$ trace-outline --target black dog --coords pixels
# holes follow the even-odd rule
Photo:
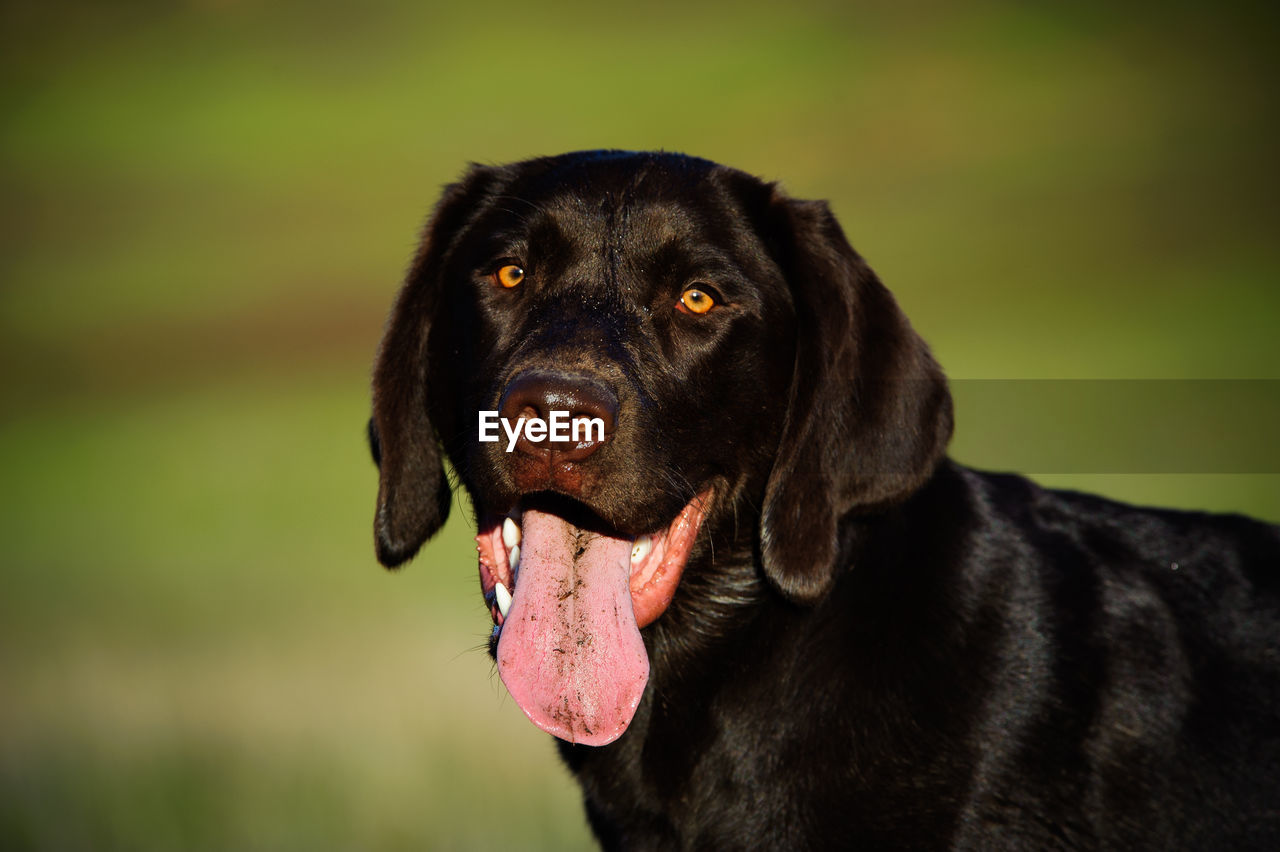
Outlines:
[[[443,194],[394,311],[376,364],[371,439],[382,471],[375,526],[378,558],[391,567],[409,559],[445,520],[451,496],[436,445],[442,444],[478,514],[481,584],[496,624],[491,645],[503,682],[532,721],[562,739],[563,756],[582,784],[591,825],[605,848],[766,849],[1280,849],[1280,529],[1239,517],[1147,510],[961,468],[943,457],[953,424],[950,395],[941,369],[823,204],[790,199],[774,186],[707,161],[670,154],[591,152],[472,170]],[[479,440],[482,411],[523,429],[556,413],[595,432]]]

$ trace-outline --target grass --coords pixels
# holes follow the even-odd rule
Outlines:
[[[374,564],[369,530],[376,482],[363,446],[368,369],[387,309],[432,199],[470,160],[496,161],[586,147],[665,147],[719,159],[786,184],[797,196],[826,197],[957,382],[962,414],[954,452],[980,467],[1020,466],[1048,427],[1108,446],[1141,448],[1139,429],[1109,429],[1105,405],[1032,424],[1018,441],[994,427],[1012,420],[975,402],[968,379],[1279,379],[1276,122],[1270,12],[1253,7],[1167,8],[1158,19],[1105,5],[839,6],[813,1],[780,13],[761,5],[659,7],[637,18],[592,5],[271,4],[244,0],[176,5],[59,3],[0,11],[0,170],[5,194],[0,231],[0,464],[6,475],[0,511],[0,846],[16,849],[391,849],[580,848],[590,844],[575,791],[548,741],[511,705],[481,648],[488,621],[476,591],[466,506],[409,568],[389,575]],[[1059,468],[1040,479],[1145,503],[1248,512],[1280,521],[1280,481],[1274,473],[1101,472]],[[1191,411],[1180,427],[1250,450],[1229,419]]]
[[[483,649],[488,619],[476,594],[467,510],[410,568],[393,576],[376,567],[369,552],[374,473],[359,444],[366,397],[359,382],[336,385],[327,375],[238,382],[113,407],[87,427],[73,406],[5,425],[0,444],[25,450],[7,457],[10,487],[27,497],[5,511],[6,593],[0,607],[0,654],[10,701],[0,706],[4,751],[0,766],[4,835],[38,848],[223,849],[266,848],[488,848],[494,841],[496,810],[534,846],[566,849],[585,842],[580,808],[550,744],[506,699]]]

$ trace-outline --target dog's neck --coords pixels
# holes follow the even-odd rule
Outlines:
[[[612,745],[598,749],[560,744],[562,756],[583,786],[588,808],[611,812],[618,806],[646,824],[644,830],[659,838],[672,815],[709,806],[697,803],[713,763],[752,764],[764,784],[800,784],[803,779],[792,775],[795,760],[855,766],[870,780],[891,759],[933,767],[932,735],[915,723],[939,695],[963,695],[950,647],[921,647],[921,620],[964,617],[949,610],[952,603],[962,598],[938,553],[958,542],[920,537],[913,519],[945,499],[962,512],[967,501],[952,499],[965,488],[962,474],[946,463],[910,501],[872,516],[848,516],[841,524],[842,570],[830,594],[813,606],[791,603],[764,578],[751,545],[730,549],[718,541],[714,560],[709,551],[688,567],[676,602],[645,634],[652,665],[649,688],[627,732]],[[742,714],[776,711],[776,729],[747,723]],[[815,729],[830,732],[830,742],[812,755]],[[825,670],[833,661],[846,672],[837,678]],[[914,668],[898,666],[900,659],[912,659]],[[601,824],[616,824],[616,813]]]

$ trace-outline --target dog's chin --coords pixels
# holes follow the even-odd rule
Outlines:
[[[482,510],[477,538],[481,587],[495,625],[490,644],[502,680],[525,714],[540,728],[571,743],[602,746],[620,737],[633,717],[648,678],[649,664],[640,630],[659,618],[670,604],[714,495],[709,488],[684,506],[665,526],[633,537],[606,525],[586,504],[544,491],[525,495],[510,510]]]

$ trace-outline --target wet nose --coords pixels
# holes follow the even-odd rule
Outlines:
[[[517,450],[532,455],[555,454],[556,460],[579,461],[592,455],[614,431],[618,413],[618,400],[612,390],[599,380],[582,374],[547,372],[520,373],[507,385],[499,405],[499,416],[513,424],[519,419],[538,419],[547,423],[548,433],[539,441],[530,440],[526,433],[530,424],[526,422],[516,446]],[[557,423],[563,424],[559,429],[555,428]]]

